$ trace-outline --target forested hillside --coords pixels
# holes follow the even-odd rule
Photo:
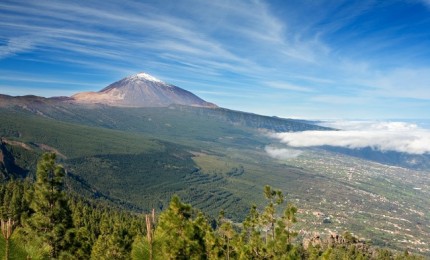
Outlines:
[[[297,230],[297,207],[286,198],[282,191],[266,186],[264,190],[267,205],[260,211],[254,206],[249,210],[247,218],[241,223],[231,222],[221,210],[218,219],[210,219],[203,213],[182,202],[179,197],[173,196],[168,207],[160,211],[159,209],[144,213],[130,212],[88,200],[64,191],[64,168],[56,162],[56,154],[46,152],[38,163],[35,183],[28,180],[11,180],[0,185],[0,200],[2,204],[0,218],[3,237],[0,244],[0,253],[4,254],[5,259],[175,259],[423,259],[406,251],[397,253],[384,249],[372,247],[368,241],[360,241],[349,233],[320,237],[316,235],[309,237],[300,236],[303,230]]]
[[[52,105],[41,104],[34,102],[25,103],[25,98],[14,98],[14,102],[22,101],[26,105],[15,103],[6,109],[0,109],[0,136],[3,140],[0,146],[6,159],[2,171],[0,162],[0,170],[6,179],[10,176],[21,177],[34,177],[37,156],[46,151],[56,152],[60,161],[68,168],[67,185],[71,189],[89,197],[111,201],[131,209],[165,208],[172,193],[177,193],[187,202],[199,207],[212,215],[216,215],[220,209],[224,208],[228,216],[238,220],[242,219],[254,198],[248,200],[247,190],[253,187],[258,176],[267,169],[267,165],[262,167],[248,156],[261,159],[261,155],[245,154],[256,150],[264,153],[264,143],[268,138],[246,125],[262,129],[299,130],[323,128],[300,121],[268,117],[222,109],[214,109],[180,106],[171,106],[167,108],[122,108],[103,106],[86,107],[56,103]],[[243,180],[243,176],[250,176],[251,180]],[[233,159],[241,154],[243,158]],[[285,175],[282,169],[280,174]]]

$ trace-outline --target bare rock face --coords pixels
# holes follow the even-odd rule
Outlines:
[[[112,106],[131,107],[166,107],[173,104],[202,107],[218,107],[215,105],[205,101],[192,93],[176,86],[165,83],[146,73],[139,73],[125,78],[110,85],[98,92],[85,92],[76,94],[72,96],[73,102],[82,103],[95,103],[104,104]]]

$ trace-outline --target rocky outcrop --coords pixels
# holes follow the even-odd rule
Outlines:
[[[23,177],[27,176],[28,172],[28,170],[22,168],[18,165],[16,164],[15,159],[15,158],[8,148],[7,145],[9,141],[3,138],[0,138],[0,171],[1,179],[9,179],[12,177],[14,178],[19,177]],[[27,148],[23,147],[21,147],[25,149]]]

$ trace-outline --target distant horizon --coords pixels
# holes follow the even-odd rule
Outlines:
[[[303,119],[334,118],[384,119],[389,118],[430,118],[430,2],[426,0],[380,2],[371,0],[359,1],[234,1],[204,1],[186,0],[178,2],[164,0],[158,1],[96,1],[77,3],[70,1],[53,2],[43,0],[24,4],[20,1],[12,0],[0,3],[0,93],[10,95],[67,96],[86,91],[98,91],[110,84],[127,76],[143,71],[161,80],[178,86],[222,107],[264,115]]]

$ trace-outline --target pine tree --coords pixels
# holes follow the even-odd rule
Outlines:
[[[1,232],[5,240],[5,259],[9,259],[10,243],[10,239],[16,227],[20,225],[22,216],[24,212],[28,210],[28,205],[25,201],[23,194],[24,194],[25,187],[21,181],[10,181],[5,185],[1,185],[0,196],[0,200],[1,204],[0,209],[0,216]]]
[[[34,186],[33,198],[31,202],[30,206],[34,213],[28,220],[28,232],[39,237],[44,246],[47,246],[50,258],[58,258],[60,252],[63,246],[63,240],[68,229],[72,227],[71,214],[63,188],[63,179],[65,175],[65,171],[63,167],[55,163],[56,155],[53,153],[44,153],[37,166],[36,179]]]
[[[161,254],[160,259],[202,259],[206,258],[207,248],[206,242],[210,236],[206,233],[210,231],[210,227],[204,217],[200,214],[193,220],[194,213],[190,205],[182,203],[178,197],[174,196],[172,199],[168,209],[160,215],[158,225],[155,231],[155,240],[159,241]]]
[[[275,238],[275,234],[276,212],[276,207],[284,202],[284,198],[283,193],[279,190],[275,190],[270,187],[271,186],[266,185],[264,189],[264,193],[267,200],[269,200],[269,204],[266,207],[262,215],[262,221],[266,226],[266,243],[267,245],[269,239],[268,239],[267,234],[270,230],[271,232],[271,240],[273,241]]]
[[[14,186],[16,186],[11,180],[8,184],[2,187],[1,198],[2,196],[2,204],[0,208],[0,216],[1,232],[5,240],[6,247],[5,250],[5,259],[7,260],[9,259],[10,243],[10,238],[15,227],[16,221],[15,222],[16,217],[14,213],[15,213],[16,209],[16,198],[13,203]]]
[[[93,247],[91,255],[91,259],[104,260],[117,259],[115,260],[130,259],[131,246],[133,241],[127,229],[124,228],[119,225],[116,225],[112,233],[100,235]]]
[[[232,240],[236,237],[236,233],[231,222],[226,219],[224,214],[225,214],[223,210],[222,210],[219,215],[218,219],[219,229],[218,227],[218,232],[220,236],[220,241],[222,242],[222,246],[224,253],[225,259],[229,260],[232,255],[234,248],[232,245]]]
[[[284,214],[282,217],[282,221],[285,226],[287,235],[287,240],[288,244],[291,244],[291,238],[297,235],[296,233],[290,231],[293,224],[297,222],[297,220],[295,214],[297,213],[297,209],[293,204],[289,203],[288,203],[287,207],[284,212]]]

